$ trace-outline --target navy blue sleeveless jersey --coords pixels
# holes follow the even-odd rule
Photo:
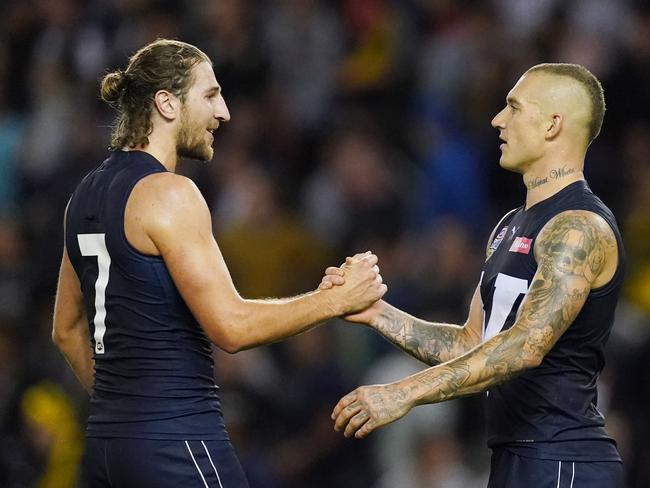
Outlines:
[[[127,200],[135,184],[148,175],[167,171],[155,158],[142,151],[115,151],[97,168],[86,176],[74,192],[69,204],[66,217],[65,242],[69,257],[80,281],[89,322],[91,345],[94,351],[95,376],[86,435],[90,437],[114,437],[171,440],[180,439],[227,440],[217,389],[214,382],[211,344],[179,294],[161,257],[144,255],[130,245],[124,231],[124,217]]]
[[[559,213],[569,210],[587,210],[602,216],[611,227],[617,240],[619,257],[618,267],[611,281],[601,288],[592,289],[580,313],[539,365],[507,382],[490,388],[487,393],[488,443],[490,447],[505,447],[517,454],[543,459],[578,461],[621,461],[614,442],[605,432],[603,415],[597,409],[597,379],[604,366],[604,349],[612,327],[615,309],[623,278],[625,257],[621,239],[613,213],[592,192],[585,181],[578,181],[528,209],[521,207],[508,213],[497,226],[481,278],[480,290],[484,313],[483,341],[512,326],[537,269],[533,249],[538,235],[546,223]]]

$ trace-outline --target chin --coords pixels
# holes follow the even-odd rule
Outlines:
[[[180,149],[176,152],[180,158],[202,161],[211,161],[213,157],[213,148],[209,146],[205,147],[199,147]]]
[[[499,163],[500,167],[508,171],[514,172],[517,173],[523,173],[521,166],[517,164],[507,160],[502,156],[499,161]]]

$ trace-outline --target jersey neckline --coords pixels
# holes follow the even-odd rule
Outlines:
[[[548,197],[536,203],[527,209],[525,203],[522,207],[524,214],[530,213],[544,207],[575,187],[589,188],[585,179],[581,179],[567,185]]]

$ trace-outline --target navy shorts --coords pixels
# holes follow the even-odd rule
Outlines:
[[[494,449],[492,454],[490,475],[488,488],[618,488],[624,488],[622,462],[580,462],[537,459],[520,456],[504,449]]]
[[[81,467],[82,486],[90,488],[172,488],[185,487],[208,488],[248,488],[246,477],[230,443],[226,441],[125,439],[119,438],[86,438],[85,449]]]

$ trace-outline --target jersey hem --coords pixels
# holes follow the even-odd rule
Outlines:
[[[119,432],[99,432],[85,431],[85,437],[90,438],[115,438],[136,439],[159,440],[199,440],[222,441],[230,441],[230,437],[227,433],[219,434],[191,433],[159,433]]]

